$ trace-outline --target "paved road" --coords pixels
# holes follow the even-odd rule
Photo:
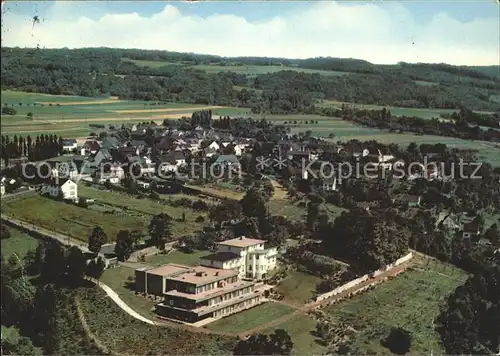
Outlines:
[[[155,325],[159,324],[141,315],[135,311],[124,302],[115,291],[105,284],[99,281],[93,279],[87,278],[98,285],[120,308],[136,319],[137,319],[151,325]]]

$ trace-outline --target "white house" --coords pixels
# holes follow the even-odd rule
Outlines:
[[[206,148],[216,150],[214,151],[218,151],[220,149],[220,145],[215,141],[214,140],[211,144],[206,147]]]
[[[337,189],[337,179],[335,178],[331,179],[324,179],[322,183],[322,190],[325,191],[336,191]]]
[[[231,269],[239,272],[239,278],[263,279],[267,277],[268,272],[276,267],[277,259],[277,248],[273,247],[266,249],[264,248],[265,240],[247,238],[242,236],[235,239],[219,242],[217,248],[217,252],[213,254],[200,258],[200,263],[202,266],[222,269]]]
[[[236,156],[241,156],[242,154],[249,145],[248,143],[239,143],[234,145],[234,151]]]
[[[75,149],[77,148],[77,141],[78,140],[74,139],[63,140],[63,151],[67,152],[71,152]]]
[[[42,194],[48,194],[54,197],[58,197],[60,192],[62,192],[63,199],[78,201],[78,188],[76,183],[69,179],[55,179],[50,183],[44,186],[41,191]]]
[[[0,194],[2,197],[5,193],[5,186],[3,180],[0,184]]]

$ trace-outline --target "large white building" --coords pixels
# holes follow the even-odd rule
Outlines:
[[[237,271],[239,278],[263,279],[267,277],[268,272],[276,267],[278,251],[276,247],[264,248],[265,240],[247,238],[243,236],[238,238],[218,243],[217,252],[211,255],[205,256],[200,259],[200,264],[203,266],[227,270],[231,269]]]

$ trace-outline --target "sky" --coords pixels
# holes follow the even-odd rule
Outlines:
[[[495,0],[453,1],[424,0],[416,1],[374,1],[361,2],[349,1],[240,1],[181,2],[119,1],[10,1],[2,3],[2,46],[57,48],[106,47],[152,49],[209,54],[231,57],[240,56],[260,56],[293,58],[334,57],[363,59],[378,64],[390,64],[402,61],[408,62],[445,63],[457,65],[500,65],[500,2]],[[33,16],[38,16],[39,22],[33,23]]]

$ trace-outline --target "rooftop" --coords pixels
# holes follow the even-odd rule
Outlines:
[[[182,282],[187,283],[199,285],[203,285],[218,281],[230,277],[237,276],[239,272],[231,270],[225,270],[201,266],[198,266],[190,268],[186,266],[182,266],[183,267],[188,269],[184,271],[186,272],[178,271],[182,273],[168,276],[168,279]],[[161,267],[162,268],[166,267],[169,265]],[[176,266],[180,266],[182,265],[174,265]]]
[[[192,269],[190,268],[192,267],[182,265],[174,264],[168,264],[163,266],[147,270],[147,274],[152,274],[160,276],[171,276],[172,274],[176,274],[182,272],[187,272]]]
[[[228,261],[235,259],[239,259],[240,257],[239,255],[231,252],[219,252],[212,254],[199,258],[202,260],[206,260],[223,262]]]
[[[247,238],[243,236],[237,238],[220,242],[217,244],[222,245],[236,247],[247,247],[265,243],[265,240],[263,240],[248,238]]]

